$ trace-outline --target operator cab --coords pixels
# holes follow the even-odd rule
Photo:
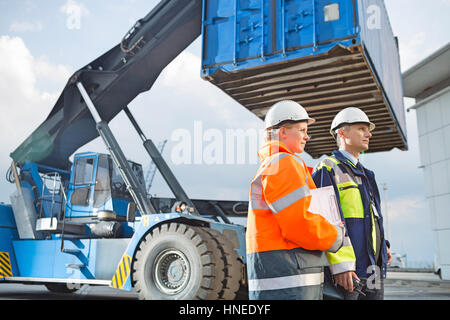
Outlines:
[[[127,189],[127,187],[110,155],[90,152],[75,154],[68,190],[67,199],[68,201],[65,214],[66,217],[72,220],[85,220],[85,218],[97,218],[101,220],[110,220],[125,221],[127,213],[128,204],[134,202],[131,195]],[[133,171],[141,185],[145,188],[142,166],[132,161],[128,161]]]

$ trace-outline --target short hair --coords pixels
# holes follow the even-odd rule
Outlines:
[[[340,148],[341,144],[341,139],[339,137],[338,131],[341,129],[348,130],[349,126],[349,124],[345,124],[339,127],[334,130],[334,135],[336,142],[338,148]]]
[[[294,120],[284,120],[278,124],[267,129],[266,128],[265,134],[265,138],[266,142],[274,140],[275,136],[275,131],[278,131],[282,127],[290,128],[291,127],[297,123],[306,122],[309,120],[302,120],[298,121]]]

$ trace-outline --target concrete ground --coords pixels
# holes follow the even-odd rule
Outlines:
[[[441,281],[438,276],[430,272],[388,272],[387,278],[385,282],[385,300],[450,300],[450,281]],[[122,291],[103,286],[83,286],[76,294],[58,294],[49,292],[43,285],[28,285],[13,283],[0,283],[0,300],[100,300],[136,300],[137,296],[135,292],[130,292]]]
[[[450,300],[450,281],[441,280],[438,275],[431,272],[416,272],[388,271],[386,280],[385,281],[385,300]]]

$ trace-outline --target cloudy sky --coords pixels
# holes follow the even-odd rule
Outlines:
[[[157,0],[50,0],[44,1],[22,0],[0,0],[0,147],[0,176],[4,177],[11,160],[9,155],[48,115],[70,75],[117,44],[130,27],[157,4]],[[130,108],[146,133],[156,144],[167,139],[164,156],[189,195],[193,198],[235,200],[247,200],[250,181],[258,166],[252,149],[246,151],[244,159],[239,159],[236,154],[227,161],[226,153],[212,159],[204,158],[196,159],[195,150],[207,150],[209,142],[222,137],[226,151],[226,133],[249,129],[259,133],[263,123],[218,89],[200,78],[201,44],[198,39],[166,68],[150,91],[138,97],[130,104]],[[386,196],[389,235],[395,251],[407,254],[410,264],[431,265],[434,258],[434,242],[426,200],[424,196],[423,175],[420,162],[415,111],[406,114],[409,151],[403,152],[398,150],[362,156],[364,164],[375,171],[381,192]],[[399,37],[402,72],[449,42],[450,19],[450,0],[385,0],[394,34]],[[137,135],[130,127],[125,116],[121,114],[109,124],[128,157],[148,167],[149,161]],[[172,196],[158,173],[153,182],[152,193],[158,196]],[[15,188],[4,180],[0,184],[0,202],[9,203],[9,195]],[[180,150],[180,133],[187,133],[193,152],[189,155]],[[107,152],[98,139],[77,150]],[[304,160],[312,167],[318,162],[304,153]],[[405,98],[406,108],[415,102]],[[383,193],[383,185],[388,188]]]

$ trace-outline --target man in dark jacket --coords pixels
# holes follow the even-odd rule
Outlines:
[[[386,268],[392,259],[389,247],[389,242],[384,238],[383,221],[380,208],[380,196],[373,172],[363,167],[359,160],[360,153],[368,150],[374,124],[370,122],[367,116],[362,110],[351,107],[340,111],[333,120],[330,132],[336,140],[339,150],[334,151],[331,156],[323,160],[315,169],[312,176],[317,187],[333,186],[335,191],[342,217],[344,218],[347,233],[345,237],[343,247],[335,253],[327,253],[327,257],[330,264],[329,270],[334,280],[345,299],[351,300],[362,299],[380,300],[384,298],[384,291],[383,280],[386,275]],[[363,294],[354,290],[354,280],[360,281]]]

